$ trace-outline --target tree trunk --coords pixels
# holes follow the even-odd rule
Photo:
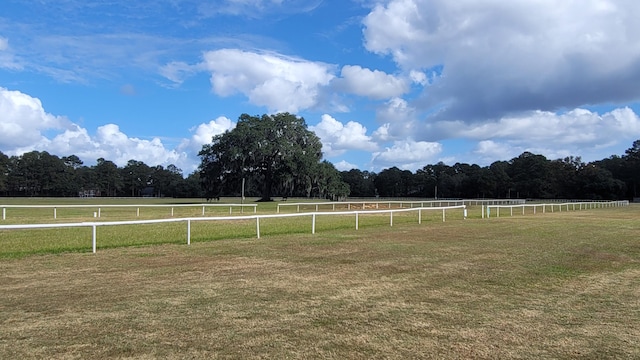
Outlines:
[[[263,192],[262,196],[261,201],[272,201],[271,196],[273,181],[272,182],[272,177],[269,173],[265,173],[267,174],[264,174],[264,183]]]

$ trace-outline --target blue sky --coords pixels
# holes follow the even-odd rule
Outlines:
[[[0,14],[0,151],[12,156],[37,149],[61,156],[76,154],[89,166],[102,157],[123,166],[131,158],[153,165],[178,165],[187,175],[198,167],[197,151],[214,136],[232,128],[241,113],[260,114],[286,111],[300,115],[322,140],[324,156],[340,170],[356,169],[376,171],[394,166],[412,171],[436,162],[489,164],[498,160],[508,160],[528,150],[554,159],[572,155],[590,161],[623,154],[640,135],[640,2],[629,0],[521,0],[515,1],[383,0],[221,0],[92,1],[88,0],[4,0]]]

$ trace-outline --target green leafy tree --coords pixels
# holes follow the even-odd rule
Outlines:
[[[137,161],[132,159],[128,161],[127,165],[121,170],[122,175],[126,192],[133,197],[138,196],[142,196],[145,189],[151,185],[151,168],[142,161]]]
[[[489,166],[490,177],[494,180],[495,184],[493,188],[492,197],[505,198],[513,198],[518,196],[513,183],[509,174],[509,170],[510,164],[506,161],[496,161]]]
[[[213,137],[212,143],[204,145],[199,154],[201,158],[200,174],[207,197],[219,197],[222,190],[232,184],[240,184],[242,178],[249,176],[258,178],[262,185],[262,201],[271,200],[274,187],[280,183],[289,182],[301,186],[308,182],[308,176],[322,157],[320,140],[314,133],[308,130],[304,119],[288,113],[281,113],[273,115],[252,116],[245,114],[241,115],[235,128]]]
[[[122,189],[124,185],[123,174],[116,164],[103,158],[98,158],[96,165],[92,168],[96,176],[96,185],[102,196],[112,197],[117,195]]]
[[[633,197],[638,197],[638,189],[640,186],[640,139],[633,142],[632,147],[626,150],[624,156],[626,163],[626,168],[629,175],[630,184],[629,185],[630,190]]]
[[[83,165],[82,159],[75,155],[71,155],[60,158],[64,166],[57,182],[60,195],[69,196],[77,196],[79,190],[83,188],[85,184],[86,169]]]
[[[10,159],[10,167],[11,171],[8,177],[8,181],[16,195],[25,196],[43,196],[60,195],[56,193],[60,185],[60,176],[64,171],[64,164],[57,156],[53,156],[46,152],[31,151]]]
[[[350,192],[350,196],[355,197],[373,197],[376,193],[374,181],[376,174],[371,172],[366,171],[362,171],[358,169],[352,169],[348,171],[342,171],[341,174],[342,180],[349,186]]]
[[[549,191],[549,198],[569,198],[573,199],[578,197],[577,191],[579,187],[577,181],[578,172],[585,166],[580,157],[569,156],[562,159],[555,160],[548,162],[549,174]]]
[[[403,187],[401,174],[402,172],[399,168],[395,167],[390,167],[392,168],[382,170],[377,176],[374,181],[378,194],[383,197],[397,197],[401,195],[402,187]]]
[[[546,198],[550,197],[550,190],[551,186],[550,179],[549,161],[542,155],[537,155],[529,152],[525,152],[510,161],[509,174],[519,195],[523,197],[532,198]]]
[[[153,187],[154,193],[157,197],[167,196],[176,197],[176,192],[179,182],[183,181],[182,170],[178,168],[175,165],[171,164],[164,168],[161,164],[151,168],[150,181],[149,185]]]
[[[1,152],[0,153],[0,193],[6,193],[8,189],[7,184],[7,180],[9,173],[9,167],[10,161],[8,156]]]
[[[317,165],[312,171],[310,176],[311,182],[311,192],[307,195],[322,198],[326,198],[334,200],[347,197],[350,192],[348,184],[343,181],[339,173],[333,164],[325,160]]]
[[[195,171],[190,174],[184,179],[176,184],[175,193],[174,197],[187,198],[201,198],[205,197],[203,190],[201,186],[200,173],[197,171]]]
[[[624,196],[626,186],[624,182],[614,178],[611,172],[593,164],[589,164],[579,168],[576,184],[579,188],[581,192],[581,196],[585,198],[602,200],[603,199],[618,199]]]

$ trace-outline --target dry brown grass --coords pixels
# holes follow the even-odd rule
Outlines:
[[[174,244],[108,249],[97,252],[34,256],[0,260],[0,358],[243,358],[312,358],[327,359],[400,358],[451,359],[556,358],[640,358],[640,238],[639,207],[631,207],[497,219],[439,222],[323,232],[315,235],[289,235],[195,243],[190,246]]]

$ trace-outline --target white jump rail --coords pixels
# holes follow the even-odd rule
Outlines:
[[[355,229],[358,230],[359,226],[359,216],[362,214],[371,214],[390,213],[390,226],[393,226],[393,214],[401,212],[418,211],[418,224],[422,223],[422,211],[427,211],[442,210],[442,222],[446,221],[446,210],[463,209],[463,217],[466,218],[466,205],[459,205],[457,206],[412,208],[400,209],[376,210],[347,211],[339,212],[321,212],[301,213],[279,214],[255,215],[212,217],[199,217],[147,220],[125,221],[95,222],[67,223],[45,224],[22,224],[0,225],[0,230],[29,229],[56,228],[81,227],[92,227],[92,251],[96,254],[97,244],[97,227],[102,226],[134,225],[179,222],[186,222],[187,226],[187,245],[191,245],[191,223],[196,221],[245,220],[256,220],[256,235],[259,240],[260,236],[260,219],[273,218],[280,218],[310,216],[312,219],[312,234],[315,234],[316,222],[316,217],[324,215],[355,215]]]
[[[62,208],[78,208],[97,209],[95,216],[99,218],[101,217],[101,212],[103,208],[136,208],[136,216],[140,216],[140,208],[164,207],[171,208],[171,216],[174,216],[174,208],[179,207],[202,207],[202,215],[205,216],[205,209],[208,207],[229,207],[229,212],[231,215],[233,208],[240,208],[242,213],[244,213],[244,207],[252,207],[254,213],[257,213],[257,204],[109,204],[105,205],[79,204],[66,204],[64,205],[0,205],[2,208],[2,220],[6,220],[7,214],[7,209],[14,208],[36,208],[53,209],[53,218],[57,220],[57,209]]]
[[[490,218],[492,209],[495,209],[495,216],[500,218],[500,209],[508,208],[510,212],[510,216],[513,216],[513,208],[522,208],[522,215],[525,215],[525,208],[533,208],[533,214],[536,214],[539,207],[542,211],[542,213],[546,213],[548,208],[552,213],[556,208],[559,212],[563,211],[563,207],[567,211],[583,210],[601,208],[628,206],[630,201],[625,200],[623,201],[598,201],[576,202],[554,203],[531,204],[509,205],[491,205],[483,206],[482,213],[482,218],[486,218]]]

